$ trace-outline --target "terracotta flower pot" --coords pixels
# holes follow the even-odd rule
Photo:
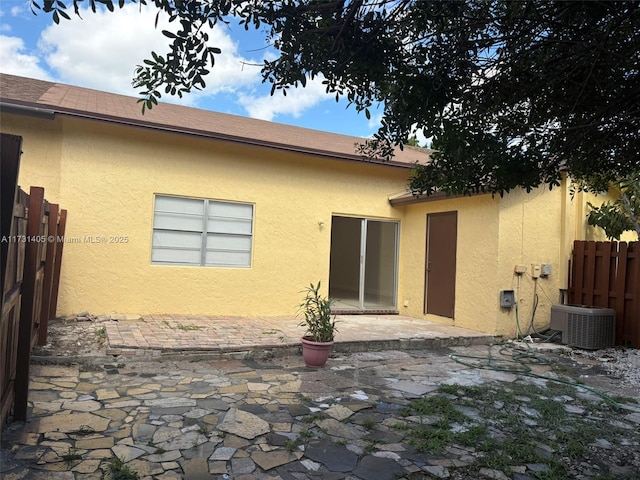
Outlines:
[[[302,340],[303,358],[307,367],[317,368],[324,367],[332,350],[334,343],[333,341],[329,342],[316,342],[311,340],[307,337],[302,337],[301,342]]]

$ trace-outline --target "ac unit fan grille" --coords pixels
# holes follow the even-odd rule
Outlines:
[[[580,348],[589,349],[609,348],[615,346],[615,329],[616,313],[614,309],[599,307],[590,307],[582,305],[551,305],[550,328],[562,332],[562,343]]]
[[[578,314],[567,312],[566,325],[566,331],[562,333],[566,335],[566,343],[573,346],[588,349],[595,349],[613,347],[615,343],[615,315],[590,315]]]

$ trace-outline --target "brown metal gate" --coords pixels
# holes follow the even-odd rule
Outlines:
[[[611,242],[575,241],[571,262],[568,295],[569,304],[613,308],[616,312],[616,344],[640,349],[640,242]]]

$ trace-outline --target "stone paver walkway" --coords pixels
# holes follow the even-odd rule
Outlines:
[[[300,346],[300,338],[304,331],[299,325],[301,319],[294,317],[244,317],[165,315],[153,315],[143,317],[104,322],[108,341],[107,355],[135,355],[158,356],[165,354],[197,353],[218,354],[228,357],[235,354],[238,359],[248,355],[261,357],[266,354],[289,353]],[[487,344],[495,340],[494,336],[479,332],[399,315],[338,315],[335,352],[352,352],[376,349],[413,349],[457,345]]]
[[[470,467],[482,479],[506,479],[505,473],[491,468],[474,469],[482,454],[472,447],[448,446],[442,454],[416,453],[405,436],[407,431],[396,426],[425,423],[423,417],[404,417],[400,410],[412,400],[433,393],[441,384],[478,385],[488,382],[530,382],[540,384],[540,379],[523,378],[511,373],[472,369],[454,361],[447,353],[486,355],[486,345],[439,350],[403,352],[395,350],[338,355],[330,360],[326,369],[307,369],[299,356],[279,357],[270,362],[257,362],[252,359],[219,361],[153,361],[131,358],[101,365],[32,365],[29,422],[12,424],[3,432],[0,474],[4,480],[96,480],[110,477],[110,466],[126,468],[143,480],[189,479],[280,480],[380,480],[442,478],[471,478],[456,476],[456,470]],[[534,464],[513,466],[519,480],[533,480],[545,465]],[[631,436],[640,423],[640,412],[622,412],[621,419],[631,426]],[[638,442],[630,437],[614,447],[638,449]],[[617,478],[634,478],[628,467],[620,466]],[[534,372],[543,373],[549,367],[533,365]],[[583,392],[592,402],[599,400]],[[603,441],[600,449],[611,448]],[[585,414],[576,408],[574,415]]]

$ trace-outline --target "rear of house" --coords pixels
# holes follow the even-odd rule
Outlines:
[[[567,182],[553,191],[515,192],[502,198],[483,195],[458,198],[415,198],[405,192],[412,162],[429,160],[424,149],[405,148],[390,162],[361,159],[354,151],[360,139],[167,104],[160,105],[143,116],[134,98],[1,74],[1,130],[24,138],[20,174],[21,187],[44,186],[49,200],[63,205],[69,212],[58,308],[60,315],[86,310],[96,313],[171,313],[216,315],[271,316],[294,314],[303,287],[320,279],[338,311],[356,313],[399,313],[491,333],[514,335],[516,310],[500,307],[500,291],[514,290],[520,321],[546,325],[550,305],[559,301],[561,289],[566,288],[567,264],[572,240],[590,236],[583,228],[583,199],[570,199]],[[530,264],[549,264],[549,275],[533,280]],[[528,274],[514,275],[514,265],[528,265]]]

